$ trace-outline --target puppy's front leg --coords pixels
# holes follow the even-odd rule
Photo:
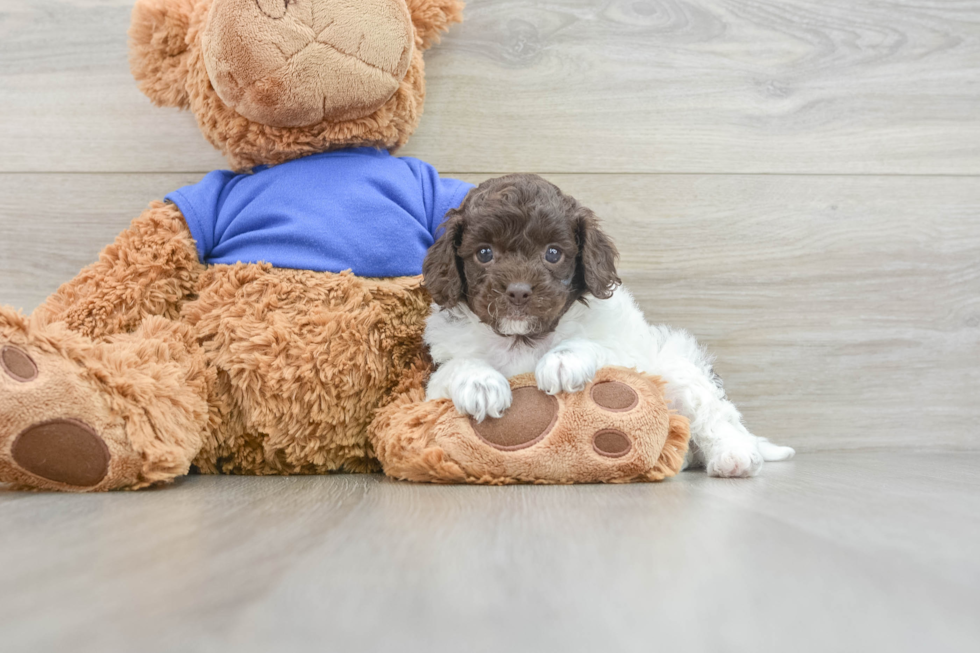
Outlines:
[[[535,369],[535,377],[539,389],[551,395],[563,392],[580,392],[593,379],[597,371],[604,365],[609,357],[605,348],[589,340],[576,338],[562,341],[541,358]]]
[[[430,378],[426,391],[427,400],[450,398],[460,413],[470,415],[481,423],[487,416],[498,418],[510,407],[512,400],[510,384],[504,376],[487,363],[479,359],[455,358],[440,365]]]

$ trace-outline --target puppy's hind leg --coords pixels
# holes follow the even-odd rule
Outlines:
[[[709,475],[723,477],[744,477],[757,475],[764,461],[787,460],[795,453],[791,448],[778,446],[751,434],[743,425],[739,411],[726,396],[719,380],[712,370],[710,357],[689,333],[664,326],[650,327],[656,345],[651,373],[660,375],[667,383],[667,397],[673,408],[690,420],[691,450],[688,463],[692,466],[704,466]]]
[[[767,438],[759,437],[759,450],[765,462],[777,462],[791,459],[795,455],[795,451],[792,447],[776,445],[770,442]]]

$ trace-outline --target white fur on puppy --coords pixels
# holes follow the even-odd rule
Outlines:
[[[553,395],[563,392],[581,392],[594,377],[600,367],[599,360],[601,354],[593,344],[585,340],[573,339],[561,343],[553,348],[541,358],[534,370],[538,388],[548,394]]]
[[[467,195],[461,206],[447,213],[442,233],[427,253],[423,266],[424,282],[435,303],[424,338],[438,367],[427,389],[429,398],[451,398],[459,411],[481,420],[502,415],[513,399],[506,378],[533,371],[539,389],[549,394],[581,392],[601,368],[609,365],[631,368],[663,378],[668,404],[690,420],[691,442],[687,462],[705,466],[710,475],[730,477],[756,475],[764,460],[785,460],[793,455],[793,449],[776,446],[747,432],[734,405],[727,399],[706,352],[687,331],[649,325],[628,291],[622,288],[615,264],[619,253],[592,211],[538,175],[518,174],[487,180]]]
[[[458,410],[479,419],[499,416],[510,404],[511,396],[506,377],[534,371],[540,389],[550,394],[581,391],[600,368],[609,365],[629,367],[664,378],[666,395],[671,406],[690,420],[692,444],[687,463],[705,467],[710,475],[725,477],[754,476],[765,461],[786,460],[795,454],[791,448],[777,446],[746,431],[739,412],[727,398],[712,370],[710,357],[688,332],[666,326],[649,326],[627,289],[618,288],[609,299],[590,298],[588,305],[576,304],[567,311],[551,334],[536,340],[523,340],[497,334],[462,303],[448,310],[434,305],[424,337],[439,368],[428,385],[428,398],[452,398]]]
[[[430,379],[427,388],[427,399],[451,398],[459,412],[470,415],[481,423],[487,416],[499,419],[512,403],[512,394],[509,382],[501,373],[481,361],[469,359],[454,359],[439,367]]]

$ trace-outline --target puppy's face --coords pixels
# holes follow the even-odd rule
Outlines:
[[[468,195],[461,207],[448,213],[443,233],[428,253],[423,266],[425,283],[437,304],[447,309],[463,302],[499,335],[532,338],[541,337],[554,330],[559,320],[572,304],[590,294],[598,298],[608,298],[620,281],[615,270],[616,250],[610,239],[601,232],[594,214],[550,183],[535,175],[512,175],[486,181]]]

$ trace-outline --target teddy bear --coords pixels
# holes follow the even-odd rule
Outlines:
[[[585,391],[574,396],[545,396],[530,378],[513,378],[514,405],[505,417],[477,422],[455,412],[450,401],[425,402],[424,387],[431,365],[421,338],[431,301],[422,283],[421,264],[446,212],[460,203],[472,185],[442,177],[424,161],[394,156],[418,125],[425,95],[423,54],[462,14],[461,0],[137,0],[130,32],[131,69],[142,91],[157,105],[191,110],[205,138],[225,154],[232,170],[218,171],[149,205],[98,257],[29,316],[0,305],[0,481],[28,488],[65,491],[135,489],[168,482],[191,472],[266,475],[385,471],[395,478],[418,481],[489,483],[661,480],[681,468],[687,444],[687,422],[667,409],[659,380],[626,369],[604,368]]]

